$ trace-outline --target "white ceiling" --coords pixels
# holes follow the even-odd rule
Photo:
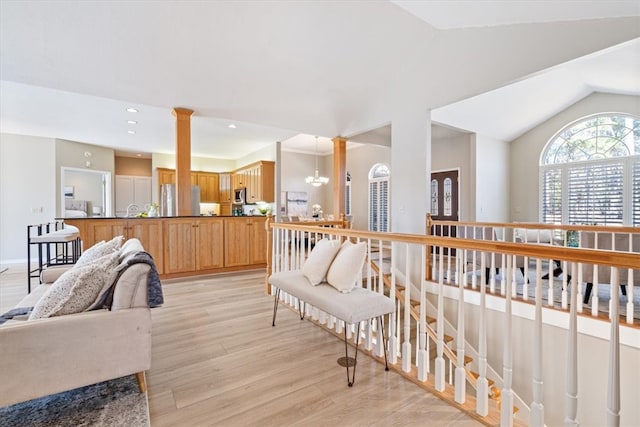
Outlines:
[[[451,86],[443,90],[437,78],[427,78],[449,53],[432,48],[431,41],[457,35],[455,28],[640,15],[640,1],[532,1],[324,2],[251,1],[237,2],[192,1],[137,2],[79,1],[51,2],[0,0],[0,131],[72,140],[137,152],[174,152],[174,106],[195,109],[192,121],[192,150],[194,155],[235,159],[281,140],[285,150],[315,152],[314,135],[320,135],[319,152],[329,153],[332,148],[330,136],[359,134],[357,142],[368,142],[366,130],[381,126],[389,136],[388,119],[368,124],[367,117],[387,117],[386,110],[408,90],[429,98],[425,105],[441,106],[483,91]],[[434,121],[507,139],[519,134],[594,90],[638,94],[640,48],[637,41],[541,72],[551,60],[538,55],[529,61],[529,79],[518,70],[492,73],[475,86],[494,86],[497,90],[433,110]],[[137,114],[126,113],[127,106],[139,109]],[[487,50],[485,57],[501,54]],[[443,76],[452,72],[441,66]]]

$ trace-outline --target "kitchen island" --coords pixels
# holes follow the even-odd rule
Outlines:
[[[125,218],[107,217],[68,218],[63,221],[78,228],[84,250],[102,240],[109,240],[121,234],[125,239],[137,238],[154,259],[160,278],[169,278],[259,268],[264,268],[266,264],[267,235],[265,227],[266,216],[183,216],[178,217]]]

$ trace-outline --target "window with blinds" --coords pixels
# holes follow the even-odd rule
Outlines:
[[[632,208],[633,226],[640,226],[640,159],[636,159],[633,164],[632,185],[633,190],[632,191],[633,197]]]
[[[547,223],[559,224],[562,223],[562,171],[558,168],[544,170],[543,180],[542,197],[543,201],[542,206],[542,222]]]
[[[574,224],[623,225],[624,204],[623,196],[624,168],[622,162],[608,162],[604,164],[595,164],[568,168],[568,223]]]
[[[369,216],[368,227],[370,231],[389,232],[389,215],[390,211],[389,202],[389,171],[388,167],[382,164],[377,164],[370,170],[369,177],[369,193],[368,197],[369,201]]]
[[[563,128],[548,142],[541,157],[540,173],[541,179],[540,204],[542,221],[546,223],[590,224],[605,225],[640,225],[640,119],[624,114],[601,114],[582,119]]]

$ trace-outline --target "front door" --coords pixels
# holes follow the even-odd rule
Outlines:
[[[458,170],[451,170],[449,171],[435,172],[431,174],[431,216],[433,220],[446,221],[459,221]],[[456,237],[456,228],[452,226],[450,227],[437,227],[431,231],[432,235]],[[454,250],[450,255],[455,255]],[[449,255],[446,251],[444,255]]]

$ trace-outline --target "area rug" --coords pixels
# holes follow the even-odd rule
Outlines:
[[[6,427],[103,426],[150,427],[147,393],[140,393],[135,375],[131,375],[116,379],[9,406],[0,408],[0,426]]]

